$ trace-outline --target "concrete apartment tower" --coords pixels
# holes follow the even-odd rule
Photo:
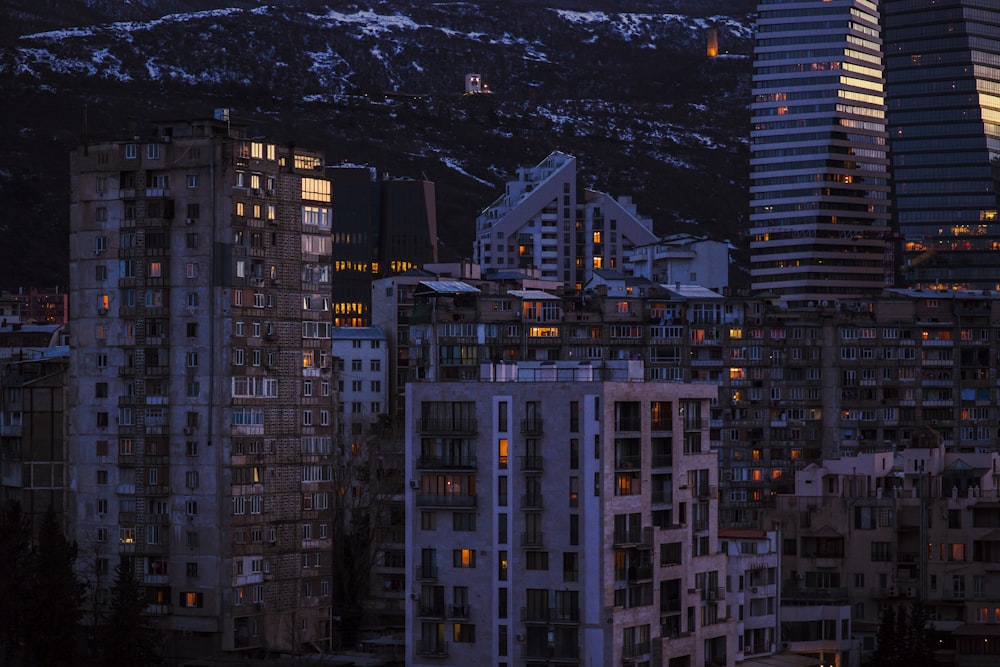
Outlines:
[[[329,283],[331,199],[321,154],[253,138],[221,112],[215,119],[159,123],[150,135],[84,146],[72,153],[71,238],[71,314],[74,325],[69,384],[69,524],[90,563],[83,576],[106,587],[120,558],[130,558],[166,638],[166,654],[177,657],[278,651],[297,654],[325,648],[331,638],[329,518],[334,397],[331,389]]]
[[[773,293],[789,306],[805,306],[876,291],[891,281],[885,115],[879,15],[876,4],[867,0],[798,1],[762,0],[758,6],[752,101],[750,212],[751,283],[755,291]]]
[[[412,565],[407,612],[407,665],[669,665],[735,664],[741,631],[731,617],[726,588],[727,555],[719,550],[716,518],[718,471],[715,453],[709,449],[709,402],[718,392],[711,386],[642,382],[642,362],[621,361],[599,367],[575,362],[527,362],[482,366],[482,380],[422,382],[407,384],[407,562]]]
[[[1000,290],[1000,262],[996,259],[1000,235],[998,188],[1000,181],[1000,55],[1000,5],[990,0],[941,0],[925,3],[885,0],[880,3],[884,24],[887,110],[894,186],[893,198],[899,232],[903,238],[901,278],[908,286]]]

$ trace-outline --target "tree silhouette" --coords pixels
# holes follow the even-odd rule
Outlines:
[[[26,601],[24,635],[26,653],[31,664],[51,667],[76,664],[80,647],[80,617],[85,588],[76,575],[74,565],[77,555],[77,545],[67,541],[56,519],[54,509],[50,506],[44,516],[39,530],[37,543],[31,554],[29,585],[32,589]]]
[[[880,618],[880,623],[877,634],[877,645],[872,662],[872,667],[931,667],[934,663],[927,631],[927,623],[929,619],[929,611],[919,601],[909,608],[886,606]]]
[[[394,498],[402,489],[401,471],[397,466],[396,455],[398,434],[390,422],[384,420],[377,423],[360,423],[357,435],[352,436],[356,444],[343,447],[339,464],[334,467],[334,493],[332,501],[331,541],[333,545],[332,562],[332,612],[337,622],[339,646],[354,646],[367,618],[363,602],[371,597],[372,570],[383,556],[385,534],[384,529],[388,523]],[[349,423],[348,433],[355,429]]]
[[[116,568],[112,591],[112,597],[106,625],[101,629],[100,651],[103,665],[107,667],[151,667],[161,664],[160,651],[161,635],[145,614],[146,603],[143,591],[135,575],[132,558],[123,557]]]
[[[24,605],[29,596],[29,564],[31,532],[29,523],[17,501],[8,500],[0,504],[0,560],[4,565],[0,570],[0,665],[17,664],[20,651],[20,634],[24,624]]]

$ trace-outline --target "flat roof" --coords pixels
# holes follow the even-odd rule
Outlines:
[[[420,285],[428,290],[432,293],[445,294],[477,294],[481,292],[479,289],[463,281],[432,281],[427,280],[419,282]]]
[[[742,661],[737,663],[738,667],[815,667],[821,664],[821,660],[817,657],[788,653],[781,653]]]
[[[541,290],[526,289],[524,290],[511,290],[507,293],[525,300],[562,300],[557,296]]]

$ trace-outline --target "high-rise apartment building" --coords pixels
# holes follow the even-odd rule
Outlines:
[[[476,222],[476,238],[474,242],[474,259],[486,273],[519,269],[534,269],[542,279],[562,283],[579,288],[589,281],[593,269],[621,269],[633,247],[654,243],[658,239],[652,230],[652,221],[639,216],[633,203],[626,197],[616,198],[604,193],[578,187],[575,157],[556,151],[534,167],[518,169],[518,179],[508,182],[504,193],[480,214]]]
[[[327,172],[332,184],[333,214],[332,256],[333,277],[332,286],[334,324],[338,326],[366,326],[371,323],[371,284],[374,279],[397,274],[418,266],[436,261],[438,247],[435,184],[429,181],[404,178],[379,177],[374,167],[343,164],[329,168]]]
[[[878,5],[868,0],[763,0],[759,3],[754,60],[751,143],[750,223],[751,277],[753,290],[774,293],[790,306],[814,304],[881,289],[891,278],[885,114]]]
[[[543,665],[733,665],[742,655],[742,624],[737,628],[735,589],[743,577],[727,578],[727,552],[720,551],[716,518],[718,471],[715,453],[709,449],[709,402],[716,397],[715,387],[643,382],[642,362],[620,361],[600,367],[575,362],[481,365],[481,380],[415,382],[407,385],[407,547],[412,576],[407,612],[408,665],[465,665],[481,662],[539,667]],[[774,586],[769,601],[761,599],[762,609],[775,609]]]
[[[71,312],[74,329],[69,387],[70,532],[95,559],[94,568],[106,584],[120,558],[132,559],[152,613],[160,619],[169,656],[205,656],[234,652],[312,652],[327,645],[331,636],[329,536],[334,395],[330,387],[330,271],[331,191],[319,153],[253,138],[221,113],[216,119],[159,123],[154,133],[84,146],[72,154],[71,243]]]
[[[903,241],[902,279],[911,286],[1000,290],[1000,229],[998,191],[1000,168],[1000,6],[990,0],[942,0],[920,3],[897,0],[883,0],[880,5],[884,25],[887,115],[891,150],[896,222]]]

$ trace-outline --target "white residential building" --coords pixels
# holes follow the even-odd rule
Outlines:
[[[507,183],[505,192],[477,217],[473,257],[484,273],[532,268],[539,270],[542,279],[580,287],[588,281],[594,268],[621,269],[632,248],[656,241],[651,220],[639,216],[629,197],[615,198],[605,193],[578,188],[575,157],[559,152],[554,152],[535,167],[518,169],[518,179]]]

